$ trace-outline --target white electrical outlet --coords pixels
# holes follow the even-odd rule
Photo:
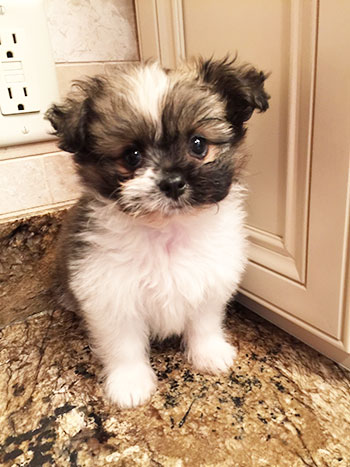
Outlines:
[[[0,55],[3,85],[0,88],[0,107],[2,115],[13,115],[22,113],[39,112],[40,110],[38,95],[35,82],[28,82],[24,66],[24,47],[20,45],[26,43],[26,37],[24,29],[11,29],[1,28],[0,33]]]
[[[44,0],[0,0],[0,147],[46,140],[53,138],[50,134],[50,125],[44,119],[44,114],[51,103],[59,99],[54,60],[53,59],[44,6]]]

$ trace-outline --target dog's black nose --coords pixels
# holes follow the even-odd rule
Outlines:
[[[161,180],[159,184],[159,188],[164,192],[167,197],[177,200],[184,192],[186,187],[186,182],[183,176],[179,173],[175,172],[176,173],[171,173],[167,175]]]

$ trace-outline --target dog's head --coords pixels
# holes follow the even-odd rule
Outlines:
[[[165,70],[155,63],[128,67],[119,71],[112,77],[96,77],[77,82],[75,88],[62,105],[53,105],[46,114],[59,138],[60,148],[74,154],[80,176],[86,188],[116,202],[119,208],[135,216],[153,213],[168,215],[191,208],[216,203],[225,198],[242,168],[242,155],[238,148],[245,135],[245,123],[257,108],[260,112],[267,110],[269,97],[264,90],[265,74],[249,66],[236,66],[234,61],[200,60],[185,64],[176,70]]]

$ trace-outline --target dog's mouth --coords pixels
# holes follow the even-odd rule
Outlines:
[[[130,198],[121,196],[118,203],[121,210],[135,218],[153,216],[167,218],[190,212],[193,208],[193,207],[188,196],[183,195],[175,199],[170,198],[165,196],[161,193],[154,193],[147,196]]]

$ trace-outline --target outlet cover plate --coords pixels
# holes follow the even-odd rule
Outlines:
[[[48,140],[54,138],[50,134],[51,128],[49,123],[43,118],[46,111],[53,102],[57,102],[59,98],[55,66],[51,46],[46,17],[44,0],[0,0],[0,147],[4,147]],[[9,92],[12,96],[9,101]]]

